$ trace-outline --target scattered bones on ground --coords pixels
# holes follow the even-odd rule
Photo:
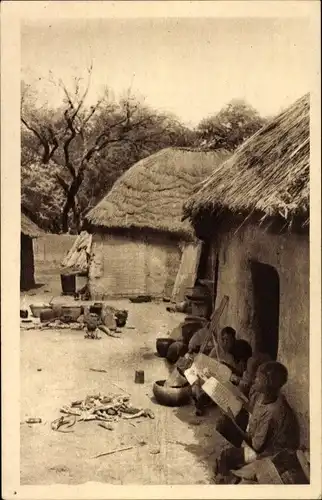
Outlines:
[[[107,396],[96,395],[92,396],[88,396],[82,401],[75,401],[68,405],[63,406],[59,411],[66,415],[75,417],[71,420],[70,418],[61,417],[52,422],[51,426],[53,430],[64,432],[71,432],[61,430],[60,427],[65,426],[68,428],[73,426],[76,422],[87,421],[97,421],[101,423],[106,422],[116,422],[121,418],[128,420],[143,417],[155,418],[153,412],[149,409],[136,408],[131,405],[129,396],[119,395],[111,395]],[[113,426],[103,426],[108,429],[113,430]]]

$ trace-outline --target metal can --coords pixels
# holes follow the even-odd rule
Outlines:
[[[142,370],[138,370],[136,371],[135,372],[135,383],[140,384],[144,384],[144,371]]]

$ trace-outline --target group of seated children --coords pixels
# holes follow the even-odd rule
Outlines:
[[[208,354],[229,367],[232,371],[231,380],[238,388],[241,393],[248,398],[247,411],[243,408],[236,416],[229,410],[218,419],[216,429],[232,444],[221,452],[216,461],[215,475],[217,483],[235,483],[241,480],[232,472],[240,469],[247,464],[253,463],[265,457],[271,457],[284,450],[297,450],[299,446],[299,429],[296,417],[286,399],[281,393],[281,388],[287,383],[288,375],[286,367],[279,362],[270,360],[269,356],[263,353],[253,354],[250,346],[245,340],[236,340],[236,331],[230,327],[225,327],[219,334],[215,348]],[[192,387],[196,408],[196,413],[200,415],[209,404],[213,404],[210,398],[202,389],[202,383],[199,378]],[[204,340],[204,335],[198,331],[192,338],[189,344],[189,353],[198,352]]]

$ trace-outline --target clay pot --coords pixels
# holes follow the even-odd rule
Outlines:
[[[51,309],[51,306],[49,305],[37,305],[31,304],[30,307],[31,312],[33,317],[38,317],[39,319],[41,311],[49,309]]]
[[[158,338],[156,342],[156,349],[159,355],[159,356],[163,358],[167,356],[168,350],[171,344],[175,343],[174,339],[170,338]]]
[[[82,307],[80,306],[62,306],[61,309],[62,312],[61,313],[64,317],[68,316],[70,317],[72,321],[76,321],[82,313]]]
[[[164,387],[165,380],[159,380],[154,383],[153,388],[153,393],[155,397],[159,404],[172,407],[177,407],[189,404],[191,396],[191,387],[187,381],[187,385],[180,387]]]
[[[205,286],[197,285],[196,286],[187,288],[186,291],[186,298],[190,300],[204,300],[208,298],[209,296],[209,291]]]
[[[100,316],[102,312],[103,304],[101,303],[95,303],[91,306],[90,307],[90,313],[95,314],[99,316]]]
[[[181,330],[182,330],[182,338],[184,342],[184,343],[189,344],[190,341],[193,335],[199,330],[204,327],[205,323],[205,321],[199,320],[189,320],[184,323]]]
[[[176,363],[178,359],[186,354],[188,350],[188,346],[181,341],[177,341],[177,342],[172,343],[168,350],[166,357],[168,362],[172,363],[172,364]]]
[[[40,312],[39,317],[41,322],[47,322],[52,321],[58,317],[56,315],[52,308],[43,308]]]

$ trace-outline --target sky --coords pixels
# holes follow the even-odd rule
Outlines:
[[[56,88],[47,81],[50,70],[56,79],[60,78],[70,87],[74,76],[86,77],[86,71],[92,60],[93,66],[91,90],[88,96],[88,104],[94,103],[105,86],[111,88],[117,97],[129,88],[149,105],[161,111],[167,111],[174,114],[188,126],[194,126],[203,118],[217,112],[233,98],[244,99],[264,116],[273,116],[310,89],[311,75],[311,43],[309,26],[305,18],[165,18],[133,19],[40,20],[21,25],[21,60],[22,78],[33,85],[39,92],[39,105],[46,102],[57,106],[62,98]]]

